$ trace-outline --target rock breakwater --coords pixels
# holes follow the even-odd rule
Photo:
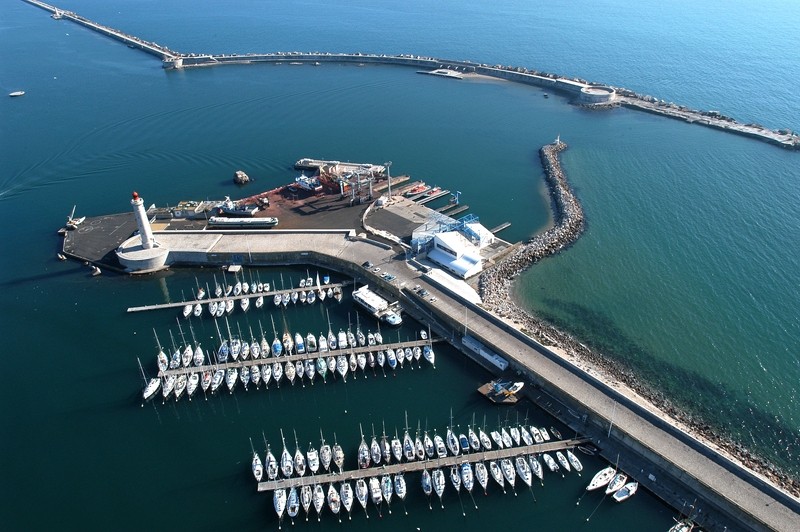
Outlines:
[[[484,308],[498,316],[511,322],[542,345],[559,348],[573,364],[584,369],[591,369],[593,374],[611,386],[616,382],[623,384],[661,412],[677,426],[736,462],[768,479],[774,484],[796,497],[800,496],[800,481],[730,438],[719,434],[715,428],[677,406],[662,393],[641,380],[633,370],[601,353],[591,349],[570,335],[528,312],[513,301],[510,294],[510,288],[515,278],[535,263],[568,247],[578,239],[585,228],[585,216],[580,202],[572,190],[560,165],[558,154],[567,148],[567,144],[558,140],[541,148],[540,154],[552,202],[554,222],[552,227],[528,240],[492,267],[485,270],[481,276],[478,285]]]

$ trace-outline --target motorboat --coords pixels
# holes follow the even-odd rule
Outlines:
[[[471,492],[474,486],[474,477],[472,467],[469,462],[463,462],[460,467],[460,471],[463,487],[469,492]]]
[[[337,336],[337,342],[339,349],[346,349],[348,346],[348,342],[347,335],[341,328]]]
[[[316,474],[319,470],[320,462],[319,453],[314,447],[310,446],[306,454],[307,458],[307,462],[308,468],[312,474]]]
[[[569,461],[573,469],[579,473],[583,470],[582,464],[575,454],[568,450],[566,452]]]
[[[555,460],[547,453],[542,453],[542,457],[546,465],[550,471],[555,473],[560,471],[559,467]]]
[[[516,471],[520,478],[530,487],[532,483],[532,476],[531,469],[527,460],[522,456],[518,456],[515,460]]]
[[[316,337],[312,334],[308,333],[306,337],[306,341],[305,345],[307,352],[311,353],[317,351],[317,341]]]
[[[621,488],[616,491],[613,495],[613,499],[617,502],[622,502],[626,500],[635,494],[639,486],[638,482],[633,481],[626,484]]]
[[[503,474],[500,467],[496,461],[489,461],[489,470],[492,477],[497,483],[505,492],[505,482]]]
[[[391,369],[393,370],[395,369],[397,365],[397,361],[398,361],[396,357],[395,352],[392,348],[388,348],[386,351],[386,355],[388,364]]]
[[[627,481],[628,476],[621,472],[614,475],[614,476],[608,484],[605,491],[606,495],[608,495],[615,492],[624,486]]]
[[[569,462],[565,456],[561,451],[557,451],[556,454],[556,458],[561,466],[566,472],[570,472],[571,468]]]
[[[479,484],[484,490],[485,494],[487,492],[488,482],[488,471],[485,464],[482,462],[477,462],[475,465],[475,476]]]
[[[590,482],[586,489],[587,491],[591,491],[608,485],[612,478],[615,476],[616,472],[614,468],[609,466],[596,473],[592,480]]]
[[[468,439],[466,435],[462,433],[458,436],[460,447],[462,452],[466,453],[468,452],[470,448],[470,444]]]

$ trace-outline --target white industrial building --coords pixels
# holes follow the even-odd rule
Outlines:
[[[481,249],[495,242],[495,236],[477,221],[477,217],[468,216],[459,220],[440,221],[434,229],[429,223],[415,231],[412,240],[418,251],[422,251],[423,246],[427,251],[427,258],[459,278],[466,279],[482,272],[483,259],[481,255]]]

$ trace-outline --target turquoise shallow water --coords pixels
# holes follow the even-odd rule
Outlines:
[[[182,297],[205,272],[176,272],[163,279],[87,278],[83,268],[53,258],[59,240],[54,231],[77,202],[79,215],[127,210],[131,188],[158,205],[234,193],[227,181],[238,167],[256,177],[259,190],[293,178],[292,161],[305,156],[394,163],[392,169],[457,190],[488,227],[512,221],[502,237],[517,241],[546,226],[549,217],[536,150],[559,134],[570,144],[563,162],[588,215],[588,231],[572,249],[535,267],[520,279],[516,294],[532,308],[640,371],[651,383],[797,473],[798,273],[797,155],[753,141],[629,111],[588,113],[531,88],[496,82],[452,83],[395,67],[237,67],[166,73],[155,59],[70,24],[50,20],[45,13],[21,2],[4,7],[0,43],[9,53],[0,66],[2,90],[26,89],[26,97],[0,99],[0,200],[8,221],[0,233],[14,252],[2,254],[0,303],[10,311],[3,322],[9,374],[26,376],[6,380],[2,421],[10,435],[0,439],[0,454],[11,490],[0,509],[19,529],[82,525],[89,529],[151,527],[155,508],[207,508],[159,515],[158,527],[253,528],[275,524],[267,499],[254,493],[247,468],[250,438],[277,440],[279,427],[296,428],[302,441],[316,437],[318,426],[356,449],[358,422],[403,426],[403,414],[442,430],[453,407],[457,423],[469,423],[473,412],[493,423],[507,414],[490,409],[471,392],[487,375],[445,349],[438,371],[405,372],[387,382],[380,378],[302,390],[242,394],[157,408],[138,409],[138,355],[152,372],[153,326],[163,338],[176,329],[173,314],[126,316],[125,307]],[[778,127],[800,125],[798,110],[789,104],[796,56],[774,52],[776,41],[791,50],[798,14],[794,3],[774,3],[754,15],[741,4],[686,3],[671,11],[654,4],[636,13],[617,2],[593,3],[597,16],[577,17],[587,4],[524,3],[382,7],[368,3],[236,2],[222,10],[214,3],[97,2],[71,1],[63,7],[183,51],[345,50],[428,54],[528,66],[612,83]],[[570,476],[538,488],[536,506],[493,493],[463,518],[456,496],[444,501],[448,510],[430,513],[422,500],[408,501],[409,518],[393,516],[380,522],[389,527],[500,526],[528,517],[551,529],[570,529],[583,522],[595,505],[573,505],[584,481]],[[667,529],[673,513],[644,495],[622,507],[600,506],[589,526]],[[285,317],[291,326],[318,328],[325,318],[313,310]],[[33,496],[47,500],[53,511],[32,516],[19,512]],[[352,307],[334,308],[331,318],[342,327]],[[194,329],[204,339],[217,334],[207,322]],[[528,414],[550,424],[544,414],[531,406]],[[319,527],[339,526],[328,517]]]

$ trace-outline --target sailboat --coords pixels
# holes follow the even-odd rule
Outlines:
[[[317,484],[314,487],[312,497],[313,504],[319,521],[321,514],[325,501],[325,497],[323,489],[321,485]]]
[[[271,451],[269,446],[265,439],[266,451],[266,463],[265,470],[267,477],[267,479],[271,481],[277,479],[279,470],[276,458]]]
[[[572,450],[566,450],[567,456],[569,461],[572,466],[579,474],[583,469],[582,464],[575,454],[570,451]]]
[[[283,444],[283,450],[281,454],[280,461],[280,468],[281,472],[285,478],[290,478],[294,471],[294,463],[292,458],[286,446],[284,436],[281,428],[281,436]]]
[[[320,460],[318,451],[309,443],[309,449],[306,454],[307,458],[308,469],[315,475],[318,472],[320,464]]]
[[[161,385],[161,380],[158,378],[152,378],[148,380],[146,376],[142,367],[141,363],[137,357],[143,378],[145,382],[145,386],[143,392],[143,400],[148,401],[154,397],[159,389]]]
[[[404,500],[407,492],[407,487],[406,482],[402,473],[399,473],[394,475],[394,489],[395,493],[402,502]]]
[[[372,502],[379,508],[383,500],[381,491],[380,482],[377,477],[371,477],[369,480],[369,490]]]
[[[442,470],[437,468],[432,473],[433,488],[439,499],[441,505],[442,498],[446,485],[445,480],[445,476]]]
[[[297,516],[300,506],[299,498],[297,488],[293,486],[291,487],[287,501],[287,512],[288,516],[292,519]]]
[[[335,515],[339,515],[341,504],[341,500],[338,492],[334,487],[333,483],[329,484],[327,498],[328,506]]]
[[[518,456],[520,457],[516,457],[515,462],[516,470],[521,479],[530,487],[532,484],[532,472],[527,460],[522,456]]]
[[[447,456],[447,449],[443,440],[442,437],[435,433],[434,438],[434,444],[436,453],[438,458],[443,458]]]
[[[306,337],[306,342],[305,346],[308,353],[312,353],[317,351],[317,339],[313,334],[309,332]]]
[[[176,401],[180,399],[186,388],[187,382],[187,374],[180,374],[177,378],[175,385],[175,389],[174,389]]]
[[[472,491],[474,484],[474,477],[472,467],[469,462],[463,462],[460,467],[460,472],[463,486],[468,492]]]
[[[431,475],[427,468],[423,470],[421,480],[421,484],[424,492],[426,496],[430,497],[433,491],[433,487]]]
[[[488,479],[488,472],[486,466],[483,462],[477,462],[475,465],[475,476],[483,489],[485,494],[487,493]]]
[[[559,467],[555,460],[547,453],[542,453],[542,457],[545,463],[550,471],[555,473],[560,471]]]
[[[363,429],[361,429],[361,425],[359,425],[361,434],[361,441],[359,445],[358,450],[357,459],[359,468],[364,469],[370,466],[370,450],[364,438]]]
[[[253,456],[251,464],[251,468],[254,476],[257,482],[261,482],[263,476],[264,470],[262,462],[257,452],[256,453],[253,447],[252,440],[251,438],[250,443]]]
[[[450,469],[450,479],[457,493],[460,489],[461,485],[461,478],[458,466],[453,465]]]
[[[294,468],[297,474],[302,477],[306,471],[306,459],[304,453],[300,450],[298,441],[296,431],[294,432],[296,443],[296,451],[294,457]]]
[[[624,486],[628,478],[626,474],[619,472],[614,475],[614,476],[608,484],[605,491],[605,494],[608,495],[615,492]]]
[[[304,340],[302,336],[299,332],[296,332],[294,338],[294,342],[297,354],[306,354],[306,348]]]
[[[566,472],[570,472],[571,468],[569,463],[567,459],[561,451],[557,451],[556,453],[556,457],[558,461],[561,466]]]
[[[200,377],[197,372],[193,372],[188,375],[186,386],[187,397],[188,396],[190,401],[196,391],[198,387],[200,381]]]
[[[338,443],[338,442],[334,433],[335,442],[332,450],[333,452],[333,461],[341,473],[343,469],[344,459],[344,453],[342,447]]]
[[[309,485],[305,485],[301,487],[300,495],[300,499],[301,505],[306,515],[306,522],[308,519],[312,502],[312,487]]]
[[[380,445],[377,440],[374,430],[374,424],[373,429],[372,439],[370,445],[370,456],[372,461],[376,466],[380,465],[382,458],[382,454]]]
[[[505,493],[505,482],[504,477],[502,471],[497,462],[493,460],[489,462],[489,470],[492,477],[503,490]]]
[[[366,513],[367,501],[368,503],[369,490],[366,482],[363,478],[359,478],[356,482],[356,488],[355,490],[356,498],[362,506]]]
[[[287,497],[285,488],[279,488],[274,491],[273,502],[274,508],[278,516],[279,520],[282,518],[286,507]]]
[[[392,453],[395,460],[398,463],[402,461],[403,452],[402,449],[402,445],[399,439],[397,433],[396,429],[395,437],[392,439],[390,444]]]
[[[320,429],[321,441],[321,446],[319,451],[321,463],[325,471],[329,471],[330,466],[332,459],[332,453],[330,445],[326,443],[323,435]]]
[[[169,366],[169,360],[161,345],[156,333],[155,329],[153,329],[154,334],[157,344],[158,348],[157,359],[157,363],[159,370],[163,372],[167,370]]]
[[[341,502],[348,514],[348,520],[352,519],[350,515],[354,499],[353,489],[349,482],[343,481],[340,486],[340,498]]]
[[[536,455],[529,455],[528,460],[532,471],[537,477],[541,482],[543,479],[543,469]]]

